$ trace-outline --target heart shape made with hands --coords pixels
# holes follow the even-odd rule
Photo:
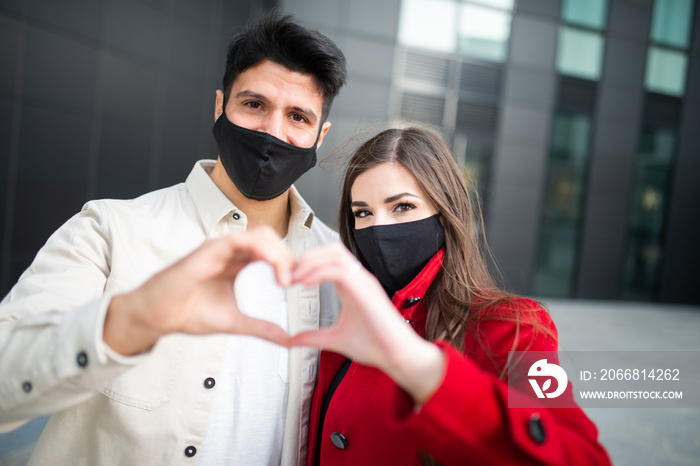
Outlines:
[[[393,347],[413,330],[405,324],[375,277],[357,264],[357,259],[339,242],[306,251],[300,258],[296,259],[281,238],[269,229],[250,230],[246,233],[239,233],[208,241],[176,264],[150,279],[156,297],[140,298],[141,302],[155,303],[156,317],[150,319],[162,327],[160,333],[179,332],[198,334],[223,333],[251,335],[285,346],[309,346],[330,349],[350,356],[359,361],[373,362],[388,347]],[[310,287],[325,283],[334,285],[341,304],[341,311],[337,322],[333,326],[316,329],[308,329],[292,336],[284,328],[283,318],[278,311],[273,319],[266,320],[264,315],[251,312],[246,293],[236,293],[236,288],[255,286],[256,274],[266,274],[255,294],[271,294],[263,297],[272,309],[279,309],[285,288],[294,285]],[[270,284],[272,272],[281,289],[269,291],[277,287],[262,286],[262,282]]]
[[[268,291],[272,296],[268,306],[272,309],[283,299],[286,286],[299,285],[308,287],[331,282],[335,287],[341,303],[341,311],[337,322],[329,327],[308,330],[289,336],[283,341],[276,341],[274,335],[257,335],[263,338],[287,346],[307,346],[326,349],[342,354],[358,363],[378,368],[387,374],[419,401],[423,400],[432,392],[442,376],[444,361],[441,350],[418,335],[411,326],[405,323],[376,278],[358,264],[357,259],[339,242],[307,251],[297,260],[279,260],[280,256],[274,256],[267,264],[254,262],[241,269],[232,288],[252,287],[254,292],[256,276],[263,276],[261,289],[268,289],[273,272],[281,286],[276,294]],[[264,323],[285,332],[277,325],[281,323],[280,312],[276,312],[276,321]],[[238,294],[240,312],[246,312],[245,298]],[[262,322],[259,315],[249,318]],[[416,373],[415,367],[426,369]],[[417,374],[418,382],[412,378]]]

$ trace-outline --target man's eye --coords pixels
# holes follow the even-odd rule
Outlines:
[[[260,108],[261,106],[262,105],[258,102],[252,101],[251,102],[247,102],[246,105],[251,108],[256,109]]]
[[[306,122],[308,121],[303,115],[299,114],[294,114],[293,116],[292,114],[292,119],[297,122]]]

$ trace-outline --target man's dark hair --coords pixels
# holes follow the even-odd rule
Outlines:
[[[225,74],[223,80],[225,101],[227,101],[233,83],[242,72],[266,58],[291,70],[314,76],[324,100],[321,122],[326,121],[334,98],[347,79],[346,61],[342,52],[330,39],[316,31],[310,30],[296,23],[290,15],[280,16],[277,11],[272,10],[244,28],[233,37],[229,43]]]

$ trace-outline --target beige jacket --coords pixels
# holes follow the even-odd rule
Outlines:
[[[219,375],[227,336],[193,336],[177,334],[162,337],[150,353],[129,358],[120,356],[102,344],[102,326],[111,296],[137,287],[156,272],[192,251],[206,239],[245,229],[247,218],[225,197],[208,176],[214,161],[198,161],[186,182],[127,201],[107,200],[87,202],[82,211],[54,233],[0,307],[0,432],[9,431],[35,417],[53,413],[28,464],[77,465],[117,464],[132,465],[195,465],[198,456],[186,457],[185,449],[202,445],[215,395],[203,385],[206,378]],[[283,465],[305,465],[310,401],[317,373],[317,350],[297,348],[290,352],[289,396],[282,455]],[[291,334],[331,323],[337,317],[338,303],[332,288],[322,285],[320,290],[295,286],[288,288],[289,330]],[[288,242],[295,256],[310,248],[337,240],[337,234],[320,222],[293,187]]]

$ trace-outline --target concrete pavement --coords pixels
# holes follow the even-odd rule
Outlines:
[[[552,300],[545,300],[546,304],[559,330],[561,351],[700,351],[700,306],[679,306],[645,303]],[[644,408],[614,409],[608,408],[586,409],[587,414],[598,424],[601,442],[606,446],[616,466],[641,465],[688,466],[700,464],[700,406],[694,408],[674,409]],[[47,418],[42,417],[9,434],[0,435],[0,466],[23,466]]]

